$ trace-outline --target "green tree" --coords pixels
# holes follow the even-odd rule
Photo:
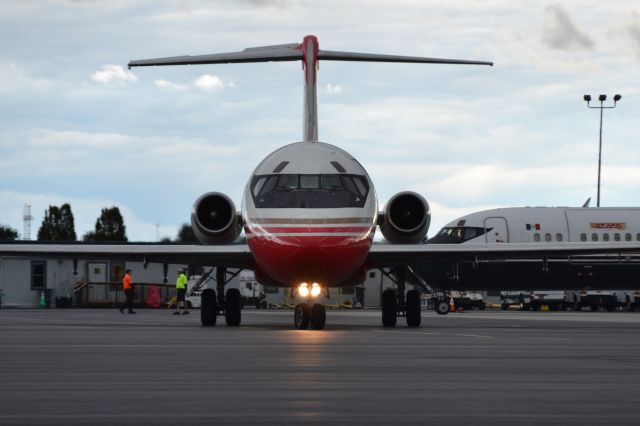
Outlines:
[[[126,228],[124,224],[123,218],[118,208],[114,206],[109,208],[103,208],[99,217],[96,222],[94,231],[86,233],[83,237],[84,241],[107,242],[127,242],[126,232]]]
[[[195,234],[191,225],[184,223],[181,227],[175,240],[176,242],[185,243],[199,243],[198,239],[196,238]]]
[[[73,213],[72,213],[70,204],[66,203],[59,207],[50,205],[44,216],[42,224],[38,232],[37,240],[43,241],[75,241],[76,237]]]
[[[1,225],[0,226],[0,240],[16,240],[18,235],[17,231],[14,229],[7,226]]]

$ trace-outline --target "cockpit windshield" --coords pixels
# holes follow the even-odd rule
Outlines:
[[[364,176],[343,174],[337,175],[309,175],[279,174],[277,175],[266,175],[254,176],[251,187],[251,192],[256,208],[332,208],[363,207],[366,200],[369,188],[367,180]]]
[[[487,229],[482,227],[466,227],[461,226],[457,227],[443,227],[437,235],[427,241],[427,243],[436,244],[452,244],[463,243],[480,236],[491,230],[491,228]]]

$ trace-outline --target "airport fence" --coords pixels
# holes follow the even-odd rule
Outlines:
[[[81,307],[115,307],[124,303],[126,298],[120,282],[95,283],[87,282],[79,282],[74,289],[74,306]],[[134,292],[135,290],[134,303],[134,307],[158,307],[158,294],[159,296],[159,307],[167,307],[170,302],[175,300],[177,294],[175,286],[170,284],[146,283],[134,283]]]

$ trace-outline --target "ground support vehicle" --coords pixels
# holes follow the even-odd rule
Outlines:
[[[527,291],[501,291],[500,294],[501,310],[508,310],[512,306],[516,306],[523,310],[530,310],[531,306],[531,293]]]
[[[549,291],[533,290],[531,297],[531,310],[540,310],[544,309],[553,310],[564,310],[569,308],[571,304],[566,299],[564,291]]]
[[[588,290],[583,290],[578,294],[578,298],[575,307],[577,311],[587,307],[592,311],[596,311],[601,308],[609,312],[615,311],[617,307],[621,305],[618,300],[618,296],[616,291]]]

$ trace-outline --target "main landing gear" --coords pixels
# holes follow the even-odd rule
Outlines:
[[[295,307],[294,316],[294,324],[297,329],[303,330],[309,328],[316,330],[320,330],[323,329],[326,323],[326,313],[325,306],[321,304],[311,304],[307,302],[299,304]]]
[[[227,326],[239,326],[241,322],[241,317],[242,301],[239,289],[228,289],[225,295],[224,288],[227,282],[226,278],[226,268],[218,267],[216,271],[217,291],[217,298],[216,295],[216,290],[210,289],[203,290],[201,294],[201,322],[203,326],[215,326],[217,321],[217,315],[224,315]]]
[[[421,310],[420,293],[415,289],[407,291],[405,297],[405,277],[406,269],[400,268],[393,273],[396,279],[397,289],[388,289],[382,292],[382,321],[383,327],[395,327],[399,316],[405,316],[408,327],[419,327],[421,323]]]

